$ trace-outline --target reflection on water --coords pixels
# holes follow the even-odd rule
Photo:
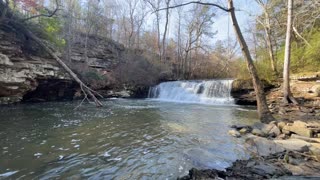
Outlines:
[[[246,158],[247,155],[237,141],[242,140],[232,138],[227,135],[228,125],[236,123],[243,123],[250,124],[256,121],[256,112],[244,107],[228,106],[213,106],[194,104],[182,104],[159,102],[144,100],[128,100],[119,99],[104,101],[104,108],[96,108],[91,105],[85,105],[75,111],[76,102],[66,102],[30,104],[0,108],[0,179],[4,177],[28,179],[76,178],[135,179],[175,179],[179,176],[185,175],[191,167],[223,169],[238,158]]]

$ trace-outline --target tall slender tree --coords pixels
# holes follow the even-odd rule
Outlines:
[[[245,58],[247,63],[247,67],[251,76],[253,83],[257,101],[258,114],[261,121],[267,123],[275,119],[272,117],[271,113],[268,108],[266,98],[261,80],[259,79],[257,71],[255,67],[250,53],[246,42],[242,34],[236,18],[235,13],[233,2],[233,0],[228,0],[228,5],[230,17],[232,21],[234,29],[236,33],[236,36],[241,47],[242,53]]]
[[[291,46],[291,39],[292,27],[293,7],[293,0],[288,0],[288,4],[287,6],[288,10],[287,17],[287,28],[286,33],[285,50],[284,59],[283,78],[283,93],[284,97],[283,98],[284,103],[287,104],[290,102],[294,103],[295,104],[299,104],[293,96],[290,89],[290,66]]]

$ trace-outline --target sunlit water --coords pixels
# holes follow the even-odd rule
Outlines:
[[[189,169],[193,167],[202,168],[213,168],[222,169],[228,166],[237,159],[248,157],[242,146],[242,140],[230,137],[227,133],[229,125],[237,123],[250,124],[256,122],[257,115],[255,111],[249,108],[234,106],[220,106],[193,104],[161,102],[149,100],[133,100],[116,99],[104,101],[104,108],[96,108],[92,105],[87,104],[74,111],[79,102],[64,102],[29,104],[7,107],[0,107],[0,178],[23,179],[54,179],[58,178],[85,179],[175,179],[179,176],[186,175]]]

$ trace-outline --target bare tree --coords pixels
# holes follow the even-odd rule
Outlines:
[[[164,58],[164,62],[166,62],[166,48],[167,44],[166,46],[166,41],[169,21],[169,12],[170,12],[168,8],[169,6],[170,8],[170,1],[172,0],[165,0],[166,8],[167,6],[166,13],[165,18],[166,16],[165,27],[164,32],[162,40],[162,55],[160,55]]]
[[[161,4],[161,0],[155,0],[157,1],[149,0],[143,0],[149,4],[155,13],[154,13],[156,17],[157,36],[158,49],[159,59],[160,63],[163,59],[162,54],[163,51],[162,50],[163,47],[161,45],[161,35],[160,24],[161,18],[160,11],[157,10],[159,9]],[[163,9],[166,10],[170,8],[168,8]]]
[[[188,19],[188,17],[186,17],[186,21],[188,22],[187,29],[187,35],[186,33],[187,41],[185,42],[184,53],[183,74],[184,78],[191,78],[192,76],[192,69],[195,65],[197,61],[197,57],[198,49],[203,48],[202,44],[201,43],[201,38],[205,35],[209,38],[213,37],[214,33],[212,33],[211,25],[213,24],[212,18],[213,18],[215,14],[210,12],[210,10],[208,7],[199,5],[200,4],[196,4],[196,6],[191,9],[190,12],[192,14],[191,19]],[[193,62],[194,64],[191,63]]]
[[[271,33],[271,25],[270,21],[269,8],[270,0],[266,0],[266,2],[265,2],[262,0],[257,0],[255,1],[259,4],[263,11],[264,17],[264,22],[257,19],[258,21],[263,27],[265,31],[267,47],[268,47],[268,51],[271,64],[272,71],[277,75],[278,74],[277,71],[275,63],[275,55],[274,55]]]
[[[291,46],[291,39],[292,27],[293,7],[293,0],[288,0],[288,4],[287,9],[288,7],[287,20],[287,29],[286,33],[285,50],[284,60],[283,79],[283,92],[284,98],[283,100],[285,104],[288,104],[290,101],[295,104],[299,104],[298,103],[293,96],[290,89],[290,66]]]
[[[183,19],[182,7],[178,7],[177,10],[177,18],[179,18],[175,21],[177,21],[177,32],[176,36],[177,46],[176,52],[177,64],[177,74],[176,76],[180,78],[181,76],[182,78],[182,70],[184,65],[183,64],[183,56],[182,39],[182,17]]]

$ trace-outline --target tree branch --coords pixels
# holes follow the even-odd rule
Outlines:
[[[226,12],[229,12],[233,9],[230,9],[226,8],[214,3],[210,3],[198,1],[192,1],[190,2],[189,2],[173,6],[171,6],[164,8],[157,9],[153,12],[161,11],[162,10],[173,9],[175,8],[184,6],[192,4],[198,4],[208,6],[213,6],[218,8]]]
[[[49,14],[40,14],[26,18],[21,21],[23,22],[39,17],[43,17],[41,16],[46,17],[51,17],[55,15],[58,10],[60,10],[59,7],[58,0],[54,1],[56,2],[56,8]],[[50,11],[48,10],[47,10],[48,12]]]
[[[311,47],[310,43],[304,38],[302,36],[297,30],[295,26],[293,26],[293,32],[300,38],[310,47]]]

